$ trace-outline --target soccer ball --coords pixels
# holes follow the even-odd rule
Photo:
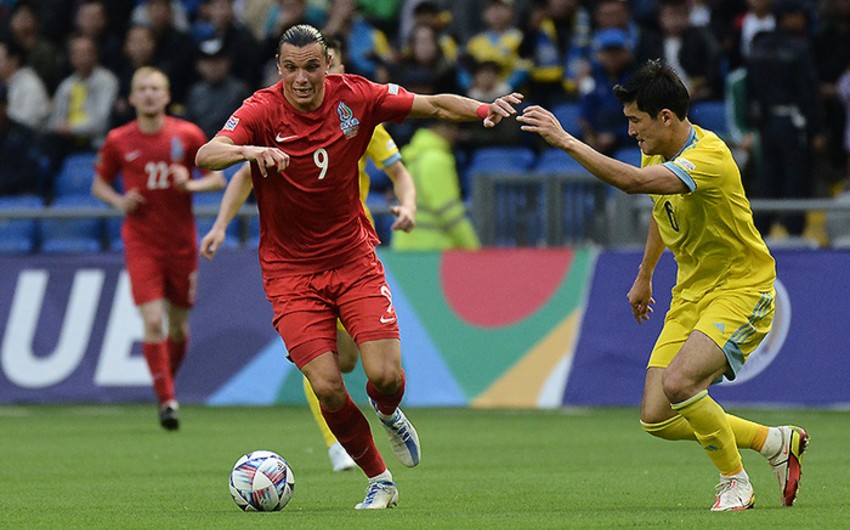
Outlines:
[[[278,511],[285,507],[291,499],[294,489],[294,474],[285,459],[272,451],[258,450],[243,455],[236,462],[230,474],[229,487],[232,497],[237,505],[244,511]]]

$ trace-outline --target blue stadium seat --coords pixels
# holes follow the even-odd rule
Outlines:
[[[37,240],[38,236],[37,223],[36,219],[7,219],[0,217],[0,254],[26,254],[34,252],[37,247]],[[23,208],[39,208],[43,206],[43,202],[40,197],[33,195],[22,195],[18,196],[0,197],[0,210]]]
[[[67,218],[45,219],[41,221],[42,245],[42,252],[49,253],[92,253],[101,251],[104,234],[104,225],[103,218],[94,217],[90,218]],[[101,201],[89,195],[70,195],[56,198],[51,206],[53,210],[66,210],[83,208],[104,209],[109,208]]]
[[[124,247],[123,241],[121,237],[121,227],[124,221],[124,217],[109,217],[105,219],[106,238],[110,250],[116,252],[123,251]]]
[[[488,172],[495,173],[501,173],[524,172],[531,168],[537,158],[534,151],[529,148],[523,147],[489,147],[477,149],[472,155],[470,163],[467,171],[471,174]]]
[[[580,111],[580,107],[578,103],[569,102],[556,105],[552,108],[552,112],[561,124],[565,131],[578,138],[582,138],[582,132],[579,123]]]
[[[693,123],[713,132],[722,137],[728,135],[729,131],[726,112],[726,106],[724,101],[701,101],[691,104],[690,117]]]
[[[641,150],[637,147],[624,147],[619,149],[614,153],[613,157],[618,160],[637,167],[641,167]]]
[[[554,148],[550,148],[541,153],[534,170],[537,173],[549,174],[556,173],[587,173],[586,169],[574,159],[560,149]]]
[[[94,165],[97,154],[95,152],[74,153],[65,158],[59,171],[55,178],[54,187],[54,197],[80,195],[85,195],[89,194],[94,174]]]

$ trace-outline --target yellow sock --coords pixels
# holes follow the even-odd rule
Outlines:
[[[760,451],[764,445],[768,432],[768,427],[753,422],[727,413],[726,417],[735,437],[737,448],[747,448]],[[667,420],[656,423],[648,423],[641,421],[641,426],[643,430],[652,435],[667,440],[697,440],[694,432],[689,423],[679,414]]]
[[[319,402],[308,379],[304,376],[303,381],[304,391],[310,410],[323,437],[327,446],[329,447],[334,444],[337,440],[327,424],[322,414]]]
[[[709,396],[707,391],[702,391],[686,401],[672,405],[673,409],[686,419],[694,432],[697,440],[703,447],[710,458],[722,475],[728,476],[740,473],[743,469],[741,456],[736,445],[736,440],[726,414],[720,406]]]

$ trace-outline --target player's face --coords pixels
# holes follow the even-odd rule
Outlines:
[[[649,155],[662,154],[666,152],[666,145],[669,132],[668,128],[664,126],[664,120],[660,113],[658,117],[652,117],[649,113],[639,110],[636,102],[630,102],[624,106],[624,114],[628,120],[629,124],[628,131],[629,135],[637,140],[638,146],[644,154]]]
[[[278,66],[283,84],[284,95],[289,102],[300,111],[309,112],[314,110],[321,105],[324,95],[324,82],[328,69],[329,63],[321,45],[317,42],[301,47],[297,47],[287,43],[281,46],[278,59]]]
[[[159,73],[151,73],[147,74],[134,76],[132,83],[131,92],[129,98],[130,103],[134,106],[139,116],[149,117],[165,113],[165,110],[170,101],[170,94],[167,81],[163,75]]]

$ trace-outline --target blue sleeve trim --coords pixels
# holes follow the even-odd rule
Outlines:
[[[685,171],[680,167],[672,162],[664,162],[662,165],[670,170],[678,177],[684,182],[691,192],[695,191],[697,187],[695,182],[691,176]]]
[[[390,165],[402,159],[400,152],[397,152],[392,155],[381,162],[382,167],[385,167]]]

